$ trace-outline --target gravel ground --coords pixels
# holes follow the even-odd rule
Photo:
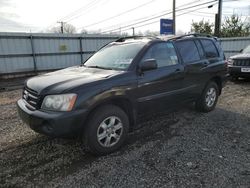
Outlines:
[[[236,83],[229,82],[226,86],[215,110],[207,114],[195,112],[191,105],[170,113],[157,114],[147,118],[141,123],[146,125],[141,129],[130,134],[127,142],[121,150],[110,155],[101,157],[94,157],[84,151],[77,140],[71,139],[53,139],[37,134],[24,125],[17,114],[15,103],[21,95],[21,90],[5,91],[0,93],[0,187],[7,187],[132,187],[223,187],[227,188],[234,187],[250,188],[250,81],[240,81]]]

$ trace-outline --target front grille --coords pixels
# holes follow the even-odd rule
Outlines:
[[[250,59],[235,59],[233,65],[236,66],[250,66]]]
[[[25,89],[24,87],[23,96],[24,102],[25,100],[28,105],[28,107],[32,109],[33,110],[34,110],[38,109],[39,101],[39,96],[37,92],[26,87]]]

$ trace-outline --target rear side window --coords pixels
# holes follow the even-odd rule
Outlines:
[[[218,51],[217,50],[214,44],[211,40],[203,39],[199,40],[201,41],[201,45],[202,44],[205,51],[205,54],[207,58],[219,57]]]
[[[200,56],[196,45],[194,41],[190,40],[186,40],[184,41],[180,41],[176,42],[176,46],[181,56],[184,63],[189,63],[200,60]]]

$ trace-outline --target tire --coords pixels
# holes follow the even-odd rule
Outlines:
[[[91,114],[82,138],[82,140],[87,149],[94,155],[105,155],[113,152],[120,148],[124,142],[127,136],[129,128],[129,120],[127,115],[122,109],[117,106],[113,105],[107,105],[100,107]]]
[[[201,95],[198,100],[197,100],[195,105],[197,110],[203,112],[208,112],[212,111],[215,107],[217,103],[219,94],[219,90],[218,85],[214,82],[209,82],[204,89]]]
[[[231,76],[231,81],[238,81],[239,77],[237,76]]]

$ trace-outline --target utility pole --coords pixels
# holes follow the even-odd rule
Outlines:
[[[222,15],[222,0],[219,0],[218,5],[218,12],[215,16],[215,34],[218,38],[220,34],[221,23]]]
[[[133,33],[133,37],[135,34],[135,29],[136,28],[132,27]]]
[[[172,15],[173,19],[173,33],[175,36],[176,30],[176,16],[175,12],[176,6],[176,2],[177,1],[173,0],[173,11],[172,9],[173,17]]]
[[[56,22],[61,24],[61,33],[64,33],[64,23],[66,22],[60,21],[61,22]]]

